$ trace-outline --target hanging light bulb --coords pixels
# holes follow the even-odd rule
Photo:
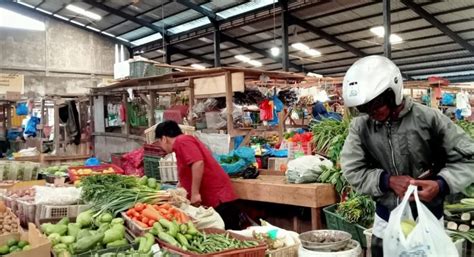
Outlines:
[[[277,47],[272,47],[270,50],[272,55],[274,56],[278,56],[280,53],[280,49]]]

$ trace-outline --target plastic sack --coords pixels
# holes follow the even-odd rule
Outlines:
[[[19,116],[23,116],[28,114],[28,108],[26,103],[18,103],[16,106],[16,114]]]
[[[40,122],[40,118],[36,117],[31,117],[28,121],[26,126],[25,129],[24,134],[27,138],[28,136],[32,137],[36,137],[36,130],[37,126]]]
[[[298,184],[307,183],[312,183],[317,182],[319,177],[322,172],[321,166],[325,166],[329,168],[333,168],[333,163],[329,160],[319,155],[306,155],[301,157],[294,160],[289,161],[287,167],[287,171],[286,175],[289,183],[294,183]]]
[[[34,186],[35,192],[36,192],[35,197],[35,204],[40,205],[38,204],[47,205],[54,205],[58,206],[65,205],[72,205],[76,204],[80,201],[81,189],[74,187],[61,187],[53,188],[55,187],[38,186]]]
[[[127,175],[143,176],[144,174],[144,166],[143,162],[144,158],[144,148],[142,147],[137,149],[123,155],[122,158],[122,169],[124,170],[124,174]]]
[[[443,93],[441,100],[441,105],[448,106],[453,106],[455,102],[455,95],[450,93]]]
[[[273,120],[272,120],[268,123],[272,126],[274,126],[278,125],[279,122],[278,113],[282,111],[284,107],[283,102],[276,96],[278,95],[274,95],[273,98],[273,102],[274,106],[273,111]]]
[[[101,164],[100,160],[95,157],[90,157],[92,158],[88,158],[85,162],[85,166],[97,166]]]
[[[273,105],[267,98],[266,100],[265,100],[259,105],[260,111],[260,120],[264,121],[268,121],[273,120]]]
[[[216,158],[221,166],[227,174],[232,175],[238,173],[242,171],[248,166],[256,162],[255,156],[255,152],[252,148],[246,147],[242,147],[238,149],[233,151],[228,154],[216,156],[218,157]],[[223,163],[222,160],[226,158],[232,157],[235,156],[239,157],[239,161],[232,163]]]
[[[459,256],[454,244],[445,231],[442,224],[419,199],[416,186],[410,185],[407,190],[402,202],[391,212],[388,224],[384,234],[383,243],[383,248],[384,256],[398,257],[413,256],[435,257],[436,256]],[[414,222],[411,210],[408,203],[409,197],[414,194],[415,201],[418,214],[418,221],[412,231],[405,237],[402,228],[401,222],[407,220]]]
[[[198,208],[187,204],[182,204],[180,208],[185,213],[195,221],[196,228],[199,229],[213,228],[225,230],[225,224],[222,218],[212,207],[206,208],[202,206]]]

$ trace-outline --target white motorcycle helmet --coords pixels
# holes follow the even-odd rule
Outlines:
[[[385,57],[374,55],[362,58],[356,61],[349,69],[345,75],[343,81],[343,96],[344,102],[347,107],[355,107],[363,105],[369,102],[386,91],[388,88],[393,90],[395,97],[395,105],[401,105],[403,98],[403,81],[400,70],[392,61]]]

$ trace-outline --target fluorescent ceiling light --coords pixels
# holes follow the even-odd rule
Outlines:
[[[302,43],[293,43],[295,44],[290,45],[294,48],[301,51],[305,51],[309,49],[309,47]]]
[[[371,28],[370,29],[371,32],[379,37],[384,37],[385,32],[383,26],[379,26]],[[391,34],[390,37],[390,43],[393,44],[398,44],[403,42],[403,40],[400,36],[395,34]]]
[[[0,8],[0,27],[5,27],[19,29],[35,30],[40,31],[44,31],[45,29],[45,24],[42,22],[17,13],[6,9]]]
[[[90,29],[97,32],[100,32],[100,30],[91,26],[86,26],[86,28]]]
[[[199,69],[202,70],[207,68],[202,65],[198,64],[191,64],[191,68],[192,67],[196,69]]]
[[[309,50],[305,50],[304,52],[309,55],[314,57],[317,56],[321,56],[321,52],[318,51],[314,49],[307,49]]]
[[[80,26],[83,26],[84,28],[85,24],[78,22],[74,20],[70,20],[70,22]]]
[[[121,37],[115,37],[118,39],[125,42],[129,42],[130,41],[126,39]]]
[[[97,14],[86,10],[77,6],[70,4],[66,6],[66,10],[67,9],[78,14],[82,15],[95,20],[101,20],[102,18],[101,16]]]
[[[262,65],[262,63],[256,60],[250,60],[248,63],[256,67],[261,67]]]
[[[162,37],[160,33],[156,33],[149,36],[142,38],[139,39],[131,42],[131,44],[138,46],[140,45],[147,44],[147,43],[161,39]]]
[[[108,36],[113,37],[115,37],[115,35],[109,33],[104,31],[101,32],[101,33]]]
[[[280,53],[280,49],[277,47],[272,47],[270,50],[272,55],[274,56],[278,56]]]
[[[249,62],[251,59],[249,57],[242,55],[236,55],[235,58],[243,62]]]
[[[34,6],[29,4],[22,1],[18,1],[18,3],[28,7],[30,8],[34,8],[32,9],[36,8]]]
[[[390,37],[390,43],[393,44],[398,44],[403,42],[403,39],[399,36],[395,34],[391,34]]]
[[[382,26],[376,26],[378,27],[374,27],[370,28],[370,30],[371,32],[379,37],[383,37],[384,35],[384,27]]]
[[[60,19],[67,21],[69,21],[69,19],[63,16],[56,14],[52,15]]]
[[[53,13],[40,8],[37,8],[35,9],[41,12],[45,13],[49,15],[53,15],[51,14]]]
[[[310,77],[322,78],[324,76],[322,75],[311,72],[308,72],[306,75]]]

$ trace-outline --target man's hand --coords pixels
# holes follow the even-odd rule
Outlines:
[[[389,187],[400,197],[398,198],[403,198],[410,184],[410,181],[414,180],[413,179],[413,178],[409,176],[404,175],[402,176],[391,176],[389,179]]]
[[[430,202],[431,201],[439,194],[439,190],[440,190],[438,182],[433,180],[411,180],[410,183],[411,184],[422,188],[418,191],[418,195],[421,200],[426,202]]]
[[[196,206],[194,207],[198,207],[200,206],[202,201],[201,196],[200,194],[192,194],[191,199],[191,205]]]

